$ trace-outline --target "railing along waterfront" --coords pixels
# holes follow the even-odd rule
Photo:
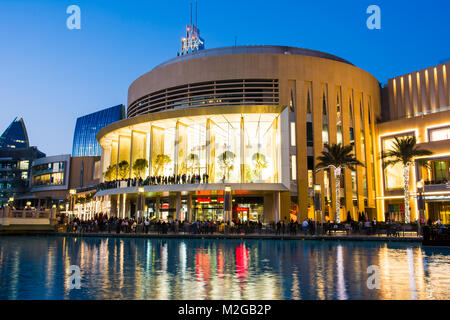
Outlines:
[[[34,209],[15,209],[7,206],[0,210],[0,225],[4,226],[15,225],[54,225],[56,222],[56,209],[54,208],[42,210]]]
[[[29,218],[35,219],[44,218],[50,218],[51,214],[51,210],[2,210],[1,212],[0,210],[1,217],[14,218],[24,218],[22,219]]]

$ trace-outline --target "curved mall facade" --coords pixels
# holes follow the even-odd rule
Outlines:
[[[298,48],[269,46],[252,46],[205,50],[167,61],[134,81],[129,88],[127,119],[112,124],[99,131],[97,138],[102,148],[102,172],[114,168],[114,173],[102,181],[113,180],[118,176],[122,178],[173,177],[167,182],[146,183],[140,186],[127,183],[120,183],[99,191],[96,195],[108,200],[107,212],[121,217],[143,215],[158,218],[186,219],[190,220],[221,219],[259,220],[268,222],[281,220],[314,218],[313,188],[316,183],[321,185],[322,207],[329,219],[334,220],[334,185],[333,172],[315,172],[314,167],[325,143],[352,144],[358,159],[365,164],[352,173],[346,169],[341,182],[341,217],[345,219],[348,210],[355,219],[362,210],[375,217],[375,187],[377,176],[375,164],[375,119],[380,118],[380,90],[378,82],[373,76],[340,58],[320,52]],[[132,170],[137,159],[145,159],[148,165],[140,170]],[[197,180],[183,183],[183,177],[199,176]],[[224,216],[224,204],[229,198],[230,207]],[[118,164],[125,161],[130,165],[120,170]],[[223,195],[230,190],[231,198]]]

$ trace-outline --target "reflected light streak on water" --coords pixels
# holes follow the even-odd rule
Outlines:
[[[336,259],[337,265],[337,275],[338,277],[337,281],[338,291],[338,299],[341,300],[347,300],[347,296],[346,291],[344,276],[344,266],[343,249],[342,245],[338,245],[337,248],[337,261]]]
[[[416,300],[417,298],[417,289],[415,279],[415,274],[414,255],[412,249],[413,248],[408,248],[407,251],[408,266],[409,272],[409,278],[411,298],[412,300]]]
[[[191,240],[161,239],[30,237],[5,237],[0,237],[0,299],[227,299],[388,299],[447,299],[450,292],[450,249],[421,248],[419,244],[314,241],[238,240]],[[71,265],[78,265],[81,269],[81,290],[69,290],[67,268]],[[380,267],[380,290],[367,289],[367,269],[371,264]]]

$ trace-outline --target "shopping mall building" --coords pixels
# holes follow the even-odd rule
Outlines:
[[[341,58],[318,51],[283,46],[239,46],[198,51],[179,56],[161,64],[131,83],[128,93],[127,118],[109,125],[100,130],[96,137],[102,148],[101,171],[110,173],[102,177],[104,184],[96,195],[109,215],[123,217],[142,216],[166,219],[197,220],[235,219],[271,222],[281,220],[315,218],[314,201],[314,186],[320,184],[322,207],[326,219],[335,220],[335,184],[333,172],[314,170],[325,143],[351,145],[356,156],[363,164],[354,173],[345,168],[341,183],[341,220],[347,220],[347,211],[355,220],[362,211],[370,219],[384,220],[387,216],[401,220],[402,208],[402,190],[398,180],[401,169],[393,167],[382,170],[380,151],[389,146],[394,136],[416,135],[420,144],[433,151],[433,156],[421,160],[431,163],[436,169],[412,170],[413,179],[411,194],[412,220],[417,212],[415,182],[424,178],[428,212],[449,212],[450,199],[444,183],[449,177],[450,141],[433,141],[450,138],[449,86],[446,68],[450,67],[449,63],[392,79],[383,90],[374,76]],[[107,180],[131,179],[142,177],[143,183],[124,182],[107,184]]]

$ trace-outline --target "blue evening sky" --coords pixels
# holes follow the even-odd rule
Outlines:
[[[73,133],[77,117],[108,107],[126,102],[128,88],[132,81],[158,64],[176,56],[186,25],[189,21],[189,0],[133,1],[94,0],[70,1],[48,0],[0,0],[0,134],[17,115],[24,118],[32,145],[36,145],[48,155],[71,153]],[[198,23],[207,48],[233,46],[236,35],[238,45],[290,45],[324,51],[341,57],[374,75],[382,84],[392,77],[437,64],[450,58],[450,0],[325,0],[303,1],[228,0],[224,1],[198,0]],[[66,8],[74,3],[81,8],[81,30],[69,30],[66,26]],[[381,7],[381,30],[368,30],[366,8],[373,3]]]

